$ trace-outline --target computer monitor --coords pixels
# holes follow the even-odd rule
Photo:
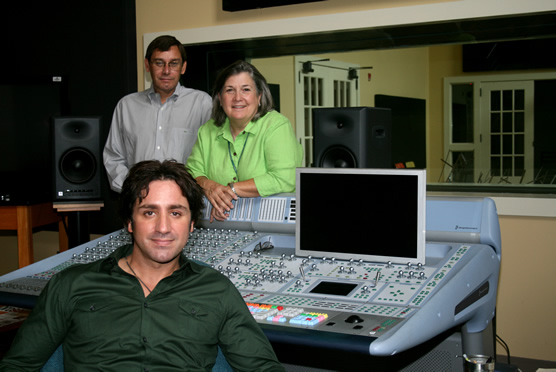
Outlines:
[[[406,264],[425,264],[425,243],[426,171],[413,169],[356,169],[334,168],[297,168],[296,173],[296,209],[297,213],[296,236],[296,255],[374,262],[388,262]]]

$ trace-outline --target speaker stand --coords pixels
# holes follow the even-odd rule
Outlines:
[[[68,246],[72,248],[88,242],[90,241],[90,237],[89,220],[88,212],[84,211],[76,211],[74,212],[67,213],[68,223]]]
[[[73,248],[90,241],[89,220],[89,211],[99,211],[105,204],[101,201],[96,201],[86,202],[82,201],[74,202],[54,202],[53,207],[59,212],[66,213],[68,220],[67,232],[68,238],[68,247]]]

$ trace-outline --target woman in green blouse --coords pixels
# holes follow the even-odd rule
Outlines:
[[[295,168],[300,166],[302,161],[302,148],[296,139],[290,120],[273,109],[273,101],[266,80],[254,66],[244,61],[237,61],[223,70],[216,79],[213,100],[212,118],[199,129],[197,141],[187,162],[187,167],[200,185],[212,206],[211,219],[225,220],[233,207],[232,200],[241,197],[269,196],[274,194],[295,191]]]

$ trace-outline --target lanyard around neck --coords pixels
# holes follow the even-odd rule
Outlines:
[[[232,156],[231,151],[231,146],[229,141],[228,143],[228,147],[230,160],[233,166],[233,167],[236,174],[237,176],[238,174],[237,168]],[[250,133],[247,133],[247,135],[244,143],[243,148],[239,157],[237,166],[239,166],[243,153],[245,149],[248,138]]]

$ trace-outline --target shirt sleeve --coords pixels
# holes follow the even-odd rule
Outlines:
[[[123,136],[122,105],[122,101],[120,101],[117,106],[113,115],[111,126],[103,152],[103,161],[107,174],[111,189],[120,193],[124,180],[127,176],[129,170],[129,166],[127,162],[126,155],[125,144]]]
[[[59,300],[67,291],[56,278],[56,274],[49,281],[47,285],[41,293],[33,310],[18,331],[10,349],[0,363],[0,371],[37,371],[45,364],[53,353],[62,342],[70,321],[65,317],[64,302]]]
[[[279,114],[267,119],[271,122],[265,123],[268,127],[266,129],[264,143],[264,153],[266,161],[267,173],[253,177],[255,184],[259,193],[263,197],[280,193],[291,192],[295,192],[295,177],[296,167],[301,166],[302,158],[302,147],[297,141],[291,124],[285,116]],[[266,120],[264,117],[259,120]]]
[[[197,136],[197,140],[192,149],[190,156],[188,157],[186,165],[194,179],[195,178],[202,176],[208,177],[208,171],[206,167],[205,160],[204,162],[205,157],[204,152],[209,151],[206,146],[212,141],[209,131],[207,129],[207,125],[211,125],[212,121],[210,121],[205,124],[199,128]]]
[[[284,371],[284,367],[279,363],[270,343],[258,324],[257,324],[237,290],[230,282],[230,287],[226,292],[226,298],[224,302],[227,310],[227,314],[226,318],[222,323],[222,328],[219,339],[219,344],[227,361],[234,371]]]
[[[209,94],[205,94],[204,97],[202,105],[203,107],[202,112],[203,112],[202,116],[202,120],[201,124],[203,124],[207,122],[211,119],[212,109],[213,106],[212,99]]]

